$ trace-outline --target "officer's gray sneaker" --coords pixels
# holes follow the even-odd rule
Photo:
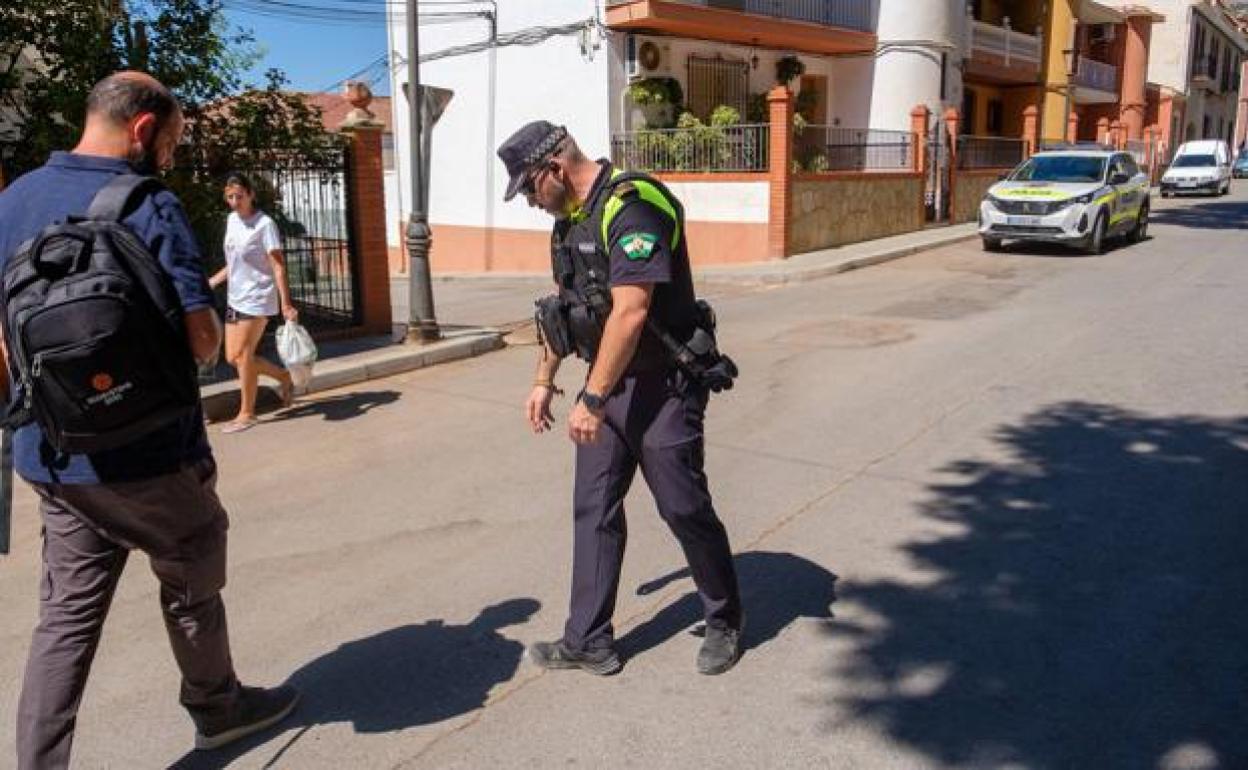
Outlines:
[[[195,738],[195,750],[217,749],[272,726],[283,720],[293,712],[300,698],[299,692],[291,686],[283,685],[272,689],[243,687],[236,707],[231,714],[216,718],[196,718],[197,730]]]
[[[617,653],[610,647],[594,649],[581,652],[571,649],[561,640],[554,642],[538,642],[529,647],[528,652],[530,659],[538,666],[545,669],[580,669],[589,673],[602,676],[615,674],[622,669],[622,663]]]
[[[716,675],[724,673],[731,669],[739,660],[741,652],[740,645],[744,624],[744,616],[738,628],[725,628],[708,626],[697,659],[697,669],[699,673],[707,675]]]

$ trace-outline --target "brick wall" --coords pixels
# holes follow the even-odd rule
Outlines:
[[[953,225],[977,220],[980,204],[989,188],[997,183],[1001,174],[1007,173],[1012,169],[978,169],[957,171],[954,176],[953,210],[950,212]]]

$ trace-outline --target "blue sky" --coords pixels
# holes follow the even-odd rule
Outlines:
[[[262,83],[265,70],[275,68],[284,70],[290,79],[293,90],[320,91],[367,66],[387,51],[387,35],[384,23],[364,23],[353,25],[275,19],[228,9],[225,14],[234,27],[249,29],[266,52],[265,56],[253,69],[250,79],[257,84]],[[389,93],[389,78],[382,77],[372,86],[375,94],[384,95]],[[373,70],[370,76],[378,74],[378,70]]]

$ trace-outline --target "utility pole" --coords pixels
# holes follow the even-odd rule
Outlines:
[[[423,177],[427,160],[424,156],[423,137],[424,100],[420,86],[419,61],[419,21],[417,0],[407,0],[407,42],[409,138],[412,202],[406,237],[409,260],[409,322],[406,340],[410,343],[425,343],[437,340],[441,335],[435,316],[429,260],[432,239],[428,219],[428,204]]]

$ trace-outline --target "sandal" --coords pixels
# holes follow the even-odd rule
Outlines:
[[[253,427],[258,423],[254,418],[242,421],[232,421],[222,428],[221,432],[224,434],[231,434],[245,432]]]

